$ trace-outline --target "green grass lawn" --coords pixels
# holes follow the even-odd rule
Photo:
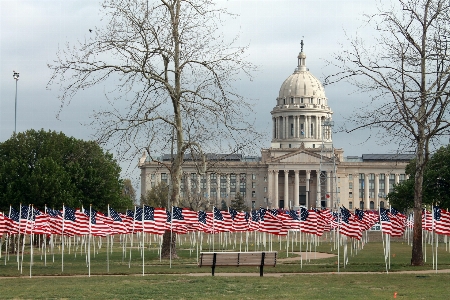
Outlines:
[[[401,240],[391,242],[390,269],[387,275],[382,243],[378,241],[369,242],[356,251],[348,242],[348,263],[344,268],[343,261],[343,246],[339,248],[340,257],[306,260],[304,254],[302,266],[298,255],[286,252],[286,241],[273,238],[272,249],[278,252],[277,267],[264,267],[265,277],[259,277],[258,267],[217,267],[215,272],[218,276],[212,277],[210,267],[197,267],[197,248],[184,239],[177,247],[178,258],[171,261],[166,259],[160,260],[157,244],[146,242],[144,261],[145,276],[142,276],[143,269],[141,251],[137,247],[136,241],[131,251],[127,248],[125,256],[117,239],[114,243],[113,252],[109,254],[109,272],[107,263],[106,244],[103,240],[102,248],[91,246],[91,261],[90,272],[92,276],[88,277],[85,248],[71,246],[70,255],[67,246],[64,253],[64,271],[61,267],[63,261],[60,251],[56,246],[53,254],[47,248],[47,263],[41,250],[34,248],[33,263],[30,276],[30,249],[28,244],[25,250],[22,271],[18,270],[16,254],[11,254],[5,257],[4,244],[0,261],[0,299],[61,299],[96,298],[127,299],[131,298],[148,299],[270,299],[277,297],[288,299],[393,299],[395,291],[398,299],[447,299],[450,289],[447,284],[450,279],[450,273],[402,274],[397,271],[420,270],[431,270],[433,261],[431,246],[427,245],[426,265],[422,267],[410,267],[411,246]],[[450,269],[450,254],[442,242],[438,248],[438,270]],[[322,240],[320,244],[311,249],[316,251],[338,254],[329,240]],[[249,243],[249,250],[267,251],[270,244]],[[253,273],[253,277],[241,276],[233,276],[221,277],[219,273]],[[237,250],[228,244],[226,248],[216,240],[215,251]],[[297,238],[289,247],[297,253],[300,249],[300,244]],[[212,250],[212,245],[204,242],[203,251]],[[190,273],[204,273],[205,276],[189,276]],[[285,260],[286,257],[296,257],[296,260]],[[306,243],[302,243],[302,251],[306,250]],[[275,278],[272,273],[284,273]],[[103,275],[123,275],[121,276],[101,276]]]

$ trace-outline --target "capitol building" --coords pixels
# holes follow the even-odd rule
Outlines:
[[[359,156],[344,156],[344,150],[334,148],[332,138],[333,114],[321,82],[306,68],[306,56],[302,49],[297,58],[297,68],[282,84],[271,115],[272,119],[272,134],[270,148],[262,149],[259,157],[248,157],[238,154],[207,154],[206,158],[208,167],[205,172],[199,173],[196,162],[187,155],[183,167],[183,176],[180,193],[182,198],[193,194],[204,198],[212,205],[220,207],[223,202],[228,205],[238,192],[245,200],[247,206],[251,208],[267,207],[274,208],[295,209],[301,206],[335,209],[342,206],[352,209],[358,208],[367,210],[390,206],[385,197],[393,189],[393,185],[406,180],[405,167],[414,156],[409,154],[363,154]],[[162,181],[169,183],[169,172],[161,163],[150,161],[144,156],[139,163],[141,174],[141,194],[145,195],[150,189]],[[165,155],[160,159],[170,162],[170,155]]]

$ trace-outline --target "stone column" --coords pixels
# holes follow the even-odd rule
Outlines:
[[[283,138],[286,139],[289,137],[288,132],[288,116],[285,116],[284,119],[284,133]]]
[[[274,170],[274,201],[275,207],[279,207],[278,198],[278,180],[279,170]]]
[[[273,139],[276,139],[276,118],[274,117],[272,118],[273,124]]]
[[[322,139],[322,134],[323,136],[322,129],[322,123],[321,116],[318,116],[318,123],[317,127],[318,135],[318,139]]]
[[[187,184],[186,182],[187,186],[186,184],[187,189],[186,190],[189,196],[190,195],[192,194],[191,185],[191,174],[189,173],[187,173],[187,179],[186,177]]]
[[[384,190],[385,196],[388,195],[389,191],[389,183],[390,175],[389,173],[385,173],[385,192]],[[387,201],[385,198],[384,202],[385,200],[385,207],[389,206],[387,205]]]
[[[294,196],[294,207],[299,207],[299,172],[300,172],[299,170],[295,170],[295,179]]]
[[[364,176],[364,207],[366,210],[370,209],[369,189],[369,174],[365,173]]]
[[[316,170],[317,184],[316,202],[315,208],[320,208],[321,206],[321,198],[320,175],[320,171],[318,170]]]
[[[331,172],[327,171],[326,174],[326,194],[328,197],[326,196],[326,202],[327,208],[330,208],[331,210],[331,196],[333,193],[331,191],[330,178],[331,180]]]
[[[226,193],[225,197],[228,199],[231,199],[231,189],[230,174],[228,173],[224,176],[226,176]]]
[[[310,172],[311,172],[310,170],[306,170],[306,206],[307,208],[311,207],[310,202]]]
[[[273,202],[273,194],[272,196],[273,190],[273,186],[272,188],[273,182],[273,171],[271,170],[269,170],[268,173],[267,191],[267,196],[268,202]]]
[[[197,195],[201,195],[201,176],[202,178],[201,174],[197,174]]]
[[[210,180],[211,174],[209,173],[205,173],[206,179],[206,194],[207,192],[206,198],[209,200],[211,197],[211,184]]]
[[[285,208],[289,207],[289,203],[288,186],[289,185],[288,180],[289,170],[284,170],[284,203],[284,208]]]
[[[374,209],[379,209],[379,202],[380,200],[378,195],[379,193],[379,174],[377,173],[375,173],[375,193],[374,198],[376,199],[374,207],[376,208]]]
[[[307,138],[308,138],[308,120],[309,116],[305,115],[304,131],[304,137]]]

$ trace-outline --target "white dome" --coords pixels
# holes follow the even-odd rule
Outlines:
[[[279,98],[303,97],[326,98],[324,88],[321,82],[314,76],[308,70],[305,65],[305,60],[306,56],[302,51],[298,56],[298,66],[293,74],[286,79],[281,86],[279,93]]]

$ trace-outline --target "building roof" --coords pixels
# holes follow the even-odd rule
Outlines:
[[[241,161],[252,162],[261,161],[261,157],[257,156],[244,156],[241,154],[232,154],[234,153],[228,154],[207,153],[206,156],[206,160],[209,161]],[[186,153],[184,157],[184,161],[188,161],[201,160],[201,158],[196,156],[197,155],[192,156],[190,153]],[[171,154],[164,154],[161,158],[161,160],[166,161],[170,161],[171,159]]]
[[[362,156],[362,160],[365,161],[400,161],[407,162],[415,158],[415,154],[363,154]]]

